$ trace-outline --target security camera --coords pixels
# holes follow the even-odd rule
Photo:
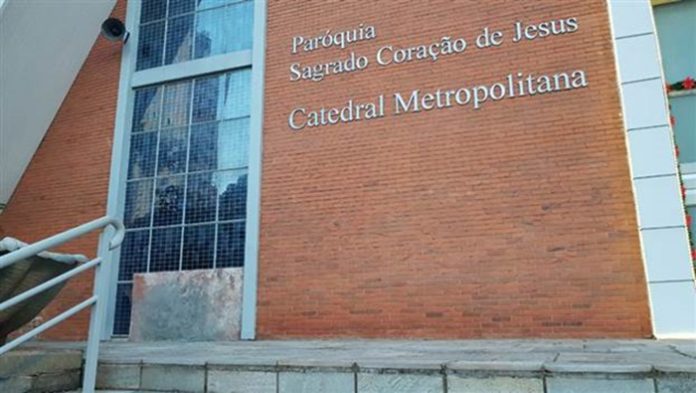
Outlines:
[[[116,18],[108,18],[102,23],[101,28],[101,35],[107,39],[114,42],[119,41],[123,41],[124,45],[128,39],[130,34],[126,29],[124,23],[120,20]]]

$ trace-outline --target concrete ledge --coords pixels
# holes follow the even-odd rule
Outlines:
[[[138,389],[141,385],[141,376],[142,368],[140,364],[118,364],[100,363],[98,368],[96,386],[99,389],[109,389],[113,388],[122,389]]]
[[[198,366],[153,364],[145,364],[142,366],[140,388],[147,390],[159,390],[192,393],[204,393],[207,370],[203,367]]]
[[[53,373],[68,370],[80,370],[82,365],[82,350],[49,351],[24,349],[19,349],[0,356],[0,378],[27,375],[34,375],[44,373]]]
[[[104,343],[101,348],[98,387],[102,389],[129,391],[192,392],[227,393],[239,391],[253,393],[303,392],[360,393],[364,392],[401,393],[412,391],[446,393],[567,393],[571,392],[614,393],[613,388],[624,382],[637,389],[634,393],[643,393],[645,386],[662,386],[660,393],[695,393],[692,381],[696,380],[696,340],[472,340],[468,341],[318,340],[314,341],[290,341],[155,343]],[[80,349],[76,344],[34,343],[29,345],[33,350],[65,348],[71,350]],[[19,391],[30,382],[24,380],[0,381],[13,388],[0,388],[0,392]]]
[[[546,370],[552,373],[560,373],[573,374],[577,373],[592,374],[600,373],[601,374],[649,374],[653,369],[652,365],[642,364],[601,363],[577,363],[569,362],[567,363],[553,363],[543,366]]]

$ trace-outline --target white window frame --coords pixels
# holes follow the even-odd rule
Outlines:
[[[115,123],[108,197],[107,202],[107,215],[123,218],[130,137],[135,88],[181,79],[251,67],[252,73],[251,77],[249,147],[246,232],[243,274],[241,324],[241,339],[252,340],[256,335],[256,311],[259,237],[263,112],[264,71],[265,66],[266,0],[254,0],[252,49],[214,56],[138,71],[136,67],[141,1],[127,1],[125,26],[131,35],[128,41],[123,47]],[[106,267],[110,269],[109,296],[105,327],[102,335],[102,339],[111,339],[113,330],[120,251],[108,253],[106,244],[103,239],[110,239],[110,234],[106,232],[99,244],[99,254],[105,257]]]

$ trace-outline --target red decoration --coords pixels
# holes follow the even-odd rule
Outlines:
[[[691,254],[692,260],[696,260],[696,249],[692,249]]]
[[[672,114],[670,117],[670,122],[671,126],[675,126],[676,122],[676,120],[674,116]]]
[[[686,199],[686,189],[684,185],[681,185],[681,189],[682,199]]]
[[[665,88],[667,93],[676,91],[689,90],[696,89],[696,81],[692,76],[687,76],[683,80],[672,83],[666,83]]]
[[[675,146],[675,153],[676,157],[679,157],[680,153],[679,147],[677,146]]]
[[[692,218],[688,213],[686,216],[686,223],[687,227],[690,227],[692,222]]]

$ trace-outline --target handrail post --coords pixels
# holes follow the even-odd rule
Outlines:
[[[98,365],[98,357],[99,349],[105,316],[108,292],[109,276],[109,269],[102,263],[96,266],[94,274],[93,293],[97,300],[91,309],[90,320],[87,344],[85,351],[85,357],[83,379],[83,393],[94,393],[96,386],[96,380]],[[102,231],[100,238],[100,244],[104,239],[106,231]],[[105,251],[105,253],[112,253],[111,247]]]
[[[90,318],[89,334],[85,351],[85,357],[83,383],[83,392],[94,393],[95,389],[98,360],[99,346],[105,318],[106,304],[108,297],[109,269],[104,266],[104,259],[101,255],[82,267],[78,267],[62,275],[48,281],[5,301],[0,303],[3,309],[10,307],[68,279],[90,267],[95,267],[92,297],[77,305],[4,345],[0,346],[0,355],[12,349],[88,307],[91,311]],[[110,226],[115,230],[109,242],[108,247],[103,253],[107,254],[121,245],[125,235],[125,227],[121,221],[111,217],[105,216],[29,245],[27,245],[0,257],[0,268],[6,267],[95,230],[101,229],[100,244],[104,242],[106,234],[105,227]]]

